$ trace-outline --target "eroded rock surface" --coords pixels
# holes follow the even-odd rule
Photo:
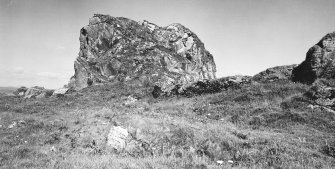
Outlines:
[[[89,21],[89,25],[82,28],[80,32],[80,52],[74,64],[75,74],[69,82],[69,86],[77,90],[95,84],[120,81],[127,82],[140,86],[156,86],[165,92],[172,90],[177,85],[185,85],[199,81],[215,79],[216,67],[212,55],[205,49],[204,45],[194,33],[180,24],[172,24],[166,27],[161,27],[147,21],[137,22],[126,18],[95,14]]]
[[[318,43],[309,49],[306,55],[306,59],[297,67],[293,69],[292,74],[292,80],[295,81],[307,83],[312,83],[318,78],[335,78],[335,32],[328,34],[321,39]]]

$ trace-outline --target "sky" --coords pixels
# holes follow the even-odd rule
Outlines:
[[[217,69],[217,77],[229,76],[238,74],[247,75],[253,75],[270,67],[282,65],[297,64],[302,62],[308,49],[315,44],[326,34],[335,31],[335,0],[0,0],[0,86],[42,86],[46,88],[60,88],[69,81],[74,72],[73,64],[79,52],[79,32],[81,28],[88,24],[88,20],[95,13],[108,14],[112,16],[129,18],[136,21],[147,20],[160,26],[166,26],[172,23],[181,23],[197,34],[209,52],[213,54]]]

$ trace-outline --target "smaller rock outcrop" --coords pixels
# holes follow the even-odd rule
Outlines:
[[[28,88],[23,86],[19,88],[12,94],[19,96],[24,96],[25,92],[29,89]]]
[[[36,98],[44,98],[52,96],[54,90],[45,89],[44,87],[35,86],[30,88],[25,87],[21,87],[17,89],[14,93],[14,95],[25,98],[25,99]]]
[[[42,97],[44,93],[43,92],[45,89],[42,87],[34,86],[36,87],[29,88],[25,93],[24,99],[25,98],[29,98],[27,99],[37,97]]]
[[[335,32],[328,34],[321,39],[318,43],[309,49],[306,55],[306,59],[298,66],[293,69],[292,74],[292,80],[296,82],[300,82],[312,84],[317,78],[335,78]]]
[[[64,96],[69,90],[68,88],[61,88],[56,90],[55,90],[52,95],[58,97]]]
[[[313,102],[312,104],[318,106],[320,106],[324,108],[335,110],[335,80],[331,80],[319,79],[315,81],[310,89],[305,95],[309,97]]]
[[[234,76],[230,76],[210,81],[210,80],[203,81],[199,81],[190,85],[186,86],[188,87],[183,87],[178,85],[173,89],[169,92],[165,92],[160,89],[159,87],[155,87],[152,93],[153,97],[156,98],[162,96],[169,96],[178,95],[182,96],[189,97],[196,95],[207,94],[211,94],[219,92],[223,90],[226,90],[230,88],[239,88],[241,85],[246,84],[251,82],[251,76],[236,75]]]
[[[262,81],[262,82],[266,81],[270,81],[281,80],[286,79],[291,80],[292,72],[293,68],[297,66],[297,65],[294,64],[292,65],[278,66],[266,69],[266,70],[259,73],[253,76],[252,80],[257,81]]]

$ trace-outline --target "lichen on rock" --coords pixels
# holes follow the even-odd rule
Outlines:
[[[187,28],[180,24],[172,24],[166,27],[161,27],[147,21],[138,22],[122,17],[114,17],[107,15],[96,14],[89,20],[89,24],[80,30],[80,48],[79,55],[74,64],[75,73],[69,83],[69,87],[78,90],[92,85],[118,81],[127,82],[141,86],[146,85],[159,87],[162,91],[167,92],[171,90],[177,85],[184,86],[199,81],[215,79],[216,68],[213,57],[205,48],[204,45],[196,35]]]

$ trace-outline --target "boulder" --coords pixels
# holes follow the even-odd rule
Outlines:
[[[32,87],[28,89],[27,90],[24,95],[24,98],[29,98],[27,99],[32,98],[37,98],[35,97],[39,96],[39,98],[42,97],[38,95],[42,95],[43,95],[45,91],[46,90],[42,87],[35,86],[33,87]]]
[[[291,80],[292,72],[293,68],[297,66],[297,65],[294,64],[292,65],[278,66],[266,69],[266,70],[259,73],[253,76],[252,80],[256,81],[260,81],[264,82],[267,81],[284,80],[284,79]]]
[[[17,89],[14,93],[14,95],[28,99],[33,98],[46,98],[51,96],[54,91],[54,90],[45,89],[44,87],[35,86],[30,88],[25,87],[21,87]]]
[[[119,151],[124,150],[122,149],[126,148],[126,143],[129,135],[128,131],[120,126],[112,126],[107,137],[107,145]]]
[[[194,32],[180,24],[174,24],[164,27],[145,21],[138,22],[122,17],[114,17],[107,15],[96,14],[89,20],[89,24],[80,30],[80,48],[79,55],[74,64],[75,74],[70,80],[68,87],[78,90],[93,85],[119,81],[139,86],[154,87],[158,87],[164,92],[171,91],[176,85],[185,86],[198,81],[210,80],[215,79],[216,66],[212,55],[205,49],[204,45]]]
[[[115,150],[120,153],[124,153],[131,156],[136,157],[143,157],[143,155],[150,155],[150,152],[145,148],[147,148],[145,143],[138,139],[140,138],[139,136],[136,140],[136,132],[134,133],[128,131],[127,129],[120,126],[112,126],[108,134],[107,139],[107,145],[111,148]]]
[[[23,86],[19,88],[14,92],[14,95],[20,96],[24,96],[25,92],[29,89],[28,88]]]
[[[298,66],[293,69],[292,74],[292,80],[296,82],[311,83],[313,83],[316,79],[321,78],[327,78],[325,79],[335,78],[335,32],[328,34],[322,38],[319,42],[308,50],[305,60]]]
[[[68,92],[69,88],[62,88],[55,90],[52,95],[55,96],[60,97],[58,96],[63,96],[64,95]]]

